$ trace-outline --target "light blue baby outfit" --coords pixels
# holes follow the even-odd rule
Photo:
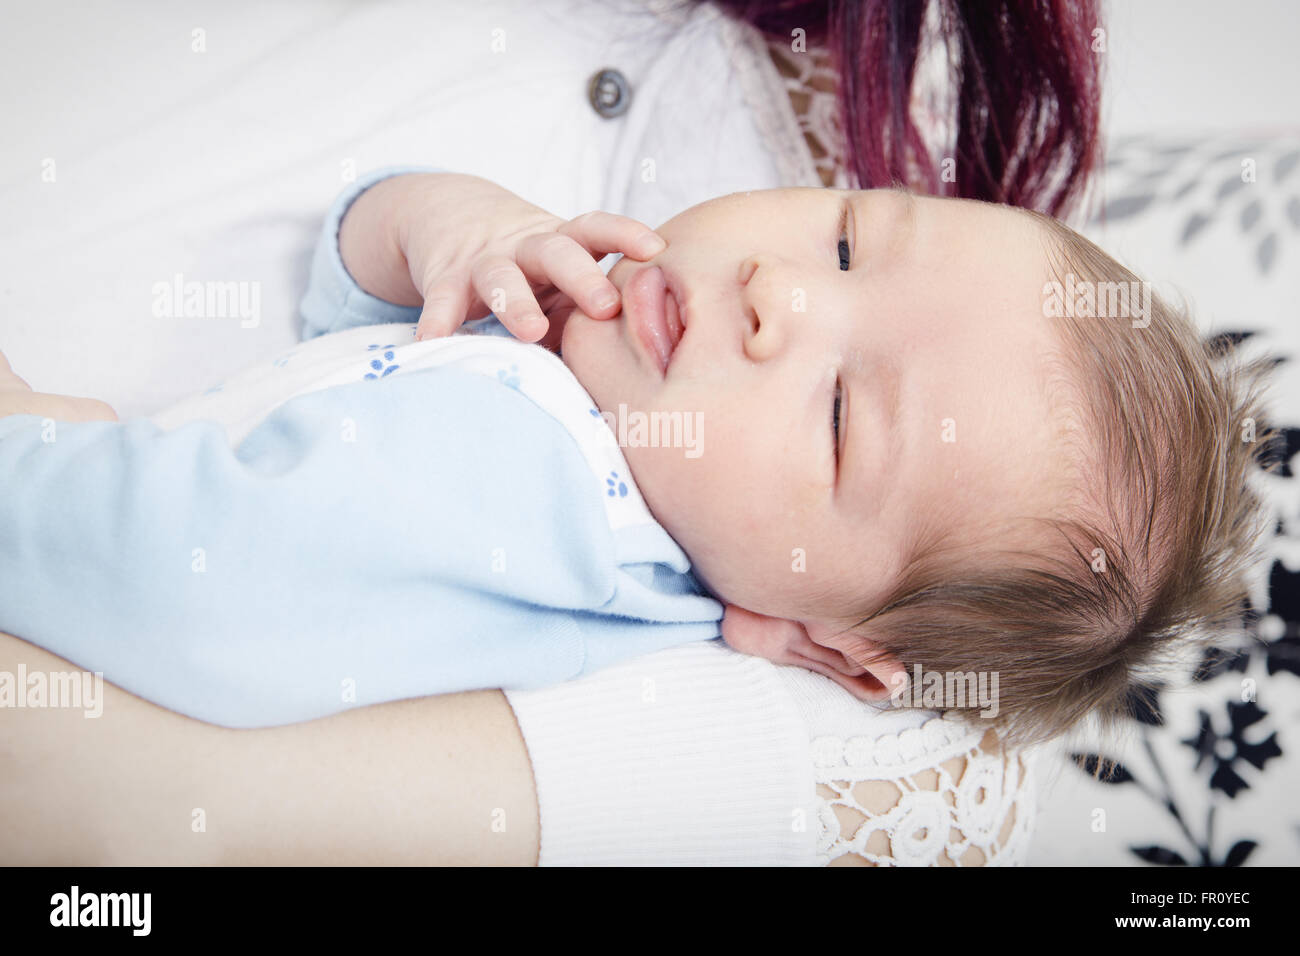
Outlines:
[[[233,447],[221,423],[200,420],[168,430],[148,421],[52,424],[30,414],[0,419],[0,630],[20,636],[156,704],[217,725],[251,727],[291,723],[381,701],[481,688],[519,689],[555,683],[656,649],[718,637],[722,608],[696,581],[684,552],[648,513],[616,445],[593,443],[580,422],[609,435],[584,390],[551,352],[512,340],[494,317],[467,324],[467,334],[438,342],[412,343],[418,311],[369,297],[346,273],[337,250],[337,229],[345,211],[364,187],[410,167],[383,169],[358,180],[335,202],[324,226],[303,305],[304,338],[380,324],[367,344],[368,330],[321,341],[356,349],[326,386],[303,390],[257,421]]]

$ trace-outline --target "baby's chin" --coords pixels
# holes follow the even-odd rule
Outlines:
[[[583,372],[590,347],[591,326],[596,321],[575,305],[564,306],[558,313],[553,313],[548,316],[552,328],[561,327],[561,335],[558,350],[563,361],[584,386],[591,390],[585,381]]]
[[[561,327],[561,333],[560,351],[566,354],[577,350],[580,346],[576,344],[584,334],[582,327],[595,321],[575,304],[571,302],[547,314],[552,328]]]
[[[560,346],[561,358],[601,410],[617,407],[618,402],[628,400],[619,387],[621,338],[623,312],[610,319],[596,320],[574,305],[566,306]]]

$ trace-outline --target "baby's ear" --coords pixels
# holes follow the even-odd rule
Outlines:
[[[800,666],[830,678],[861,700],[878,701],[887,699],[907,679],[903,664],[887,653],[860,665],[856,660],[865,660],[884,649],[865,638],[843,634],[823,625],[811,624],[812,632],[802,623],[758,614],[728,603],[722,622],[722,637],[729,646],[740,652],[769,659],[778,664]]]

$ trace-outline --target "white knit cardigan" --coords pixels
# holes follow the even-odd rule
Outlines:
[[[738,654],[716,640],[672,648],[551,688],[507,692],[530,753],[537,790],[541,828],[540,865],[824,865],[848,854],[878,865],[1012,864],[1024,862],[1034,814],[1031,762],[1027,754],[1005,756],[982,749],[983,731],[918,709],[872,709],[818,674]],[[855,797],[855,784],[889,780],[899,795],[888,809],[869,810]]]

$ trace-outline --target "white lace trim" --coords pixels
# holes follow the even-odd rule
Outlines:
[[[705,22],[716,19],[719,27],[719,37],[727,53],[728,64],[741,88],[753,118],[766,142],[777,169],[778,180],[783,187],[824,185],[811,152],[802,135],[800,120],[790,101],[788,89],[800,89],[798,80],[788,84],[773,64],[768,46],[769,41],[760,30],[725,13],[711,3],[692,4],[687,0],[644,0],[646,8],[663,23],[677,29],[693,18]],[[825,107],[818,107],[818,117],[825,113]]]
[[[784,187],[819,187],[825,185],[804,137],[799,120],[791,103],[787,84],[772,61],[767,38],[757,28],[729,17],[724,17],[720,34],[728,53],[730,62],[756,123],[765,139],[777,168],[779,180]]]
[[[888,866],[1013,865],[1025,862],[1035,814],[1035,792],[1031,762],[1025,753],[1005,754],[1000,746],[986,752],[985,731],[937,716],[921,727],[875,737],[817,737],[813,742],[814,777],[817,785],[818,862],[824,865],[851,854],[870,864]],[[869,800],[864,783],[886,782],[899,792],[889,807],[873,810],[864,805],[881,799],[878,786]],[[943,764],[958,758],[961,765],[951,770]],[[926,770],[935,775],[935,780],[921,779]]]
[[[721,36],[756,123],[768,144],[784,186],[851,188],[846,164],[847,140],[842,126],[838,98],[838,77],[827,50],[810,43],[805,53],[792,52],[788,38],[769,38],[751,25],[720,14],[723,21]],[[939,41],[937,11],[931,7],[924,27],[910,109],[929,153],[939,163],[950,153],[956,103],[949,85],[949,48]],[[776,64],[777,59],[796,75],[784,76]]]
[[[847,189],[850,185],[846,169],[847,142],[843,132],[838,95],[839,80],[827,50],[810,44],[806,53],[796,53],[789,48],[789,43],[778,39],[768,39],[766,43],[767,52],[775,68],[778,62],[795,75],[787,75],[778,67],[776,72],[785,88],[785,93],[800,134],[801,145],[816,169],[819,184],[834,188]]]

